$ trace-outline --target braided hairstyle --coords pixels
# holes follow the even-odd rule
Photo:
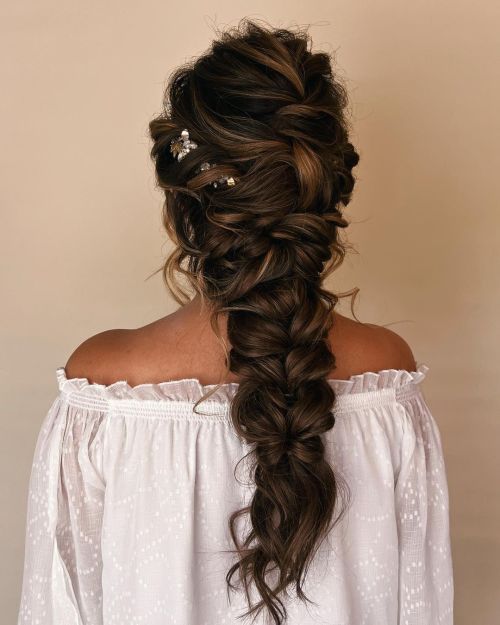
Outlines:
[[[360,159],[349,139],[344,111],[348,101],[346,88],[333,77],[329,54],[309,51],[310,36],[304,30],[273,28],[244,17],[236,27],[222,33],[205,54],[175,70],[168,81],[161,114],[149,123],[157,182],[165,193],[163,224],[176,245],[163,267],[163,278],[179,304],[189,301],[186,292],[175,284],[175,271],[185,276],[210,309],[210,325],[224,348],[226,370],[238,374],[239,383],[231,404],[231,419],[237,433],[250,445],[251,470],[255,488],[249,505],[233,513],[227,521],[238,558],[226,575],[228,590],[237,588],[231,581],[237,572],[250,608],[243,616],[256,615],[265,607],[276,625],[280,625],[288,614],[279,595],[293,585],[300,600],[309,601],[302,588],[310,562],[321,542],[346,509],[334,516],[335,505],[344,491],[325,457],[322,435],[334,426],[334,389],[326,380],[336,363],[328,340],[338,296],[322,287],[323,278],[341,264],[346,250],[338,231],[348,225],[338,207],[349,203],[354,183],[352,171]],[[198,147],[177,161],[169,147],[185,127]],[[240,539],[236,521],[244,514],[250,522],[248,535]],[[217,321],[226,314],[228,347],[221,335]],[[212,184],[224,175],[236,178],[235,185]],[[250,583],[257,589],[260,600],[251,606]],[[215,165],[199,169],[204,161]]]

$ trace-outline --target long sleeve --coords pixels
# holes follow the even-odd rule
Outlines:
[[[446,472],[439,429],[420,388],[409,400],[401,402],[403,409],[403,432],[400,467],[395,488],[395,498],[399,547],[399,622],[403,625],[453,625],[453,576],[449,529],[449,498]]]
[[[98,625],[102,624],[101,547],[101,534],[105,484],[102,473],[102,438],[105,432],[106,414],[94,409],[70,405],[60,392],[45,416],[36,443],[28,490],[23,580],[18,625]]]

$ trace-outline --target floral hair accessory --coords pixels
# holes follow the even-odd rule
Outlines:
[[[187,129],[183,129],[180,136],[174,139],[170,143],[170,150],[173,155],[180,161],[192,150],[199,146],[193,141],[189,139],[189,133]]]
[[[170,143],[170,150],[173,156],[180,162],[192,149],[198,148],[198,144],[193,141],[189,138],[189,132],[187,129],[183,129],[180,136],[173,139]],[[232,176],[220,176],[217,180],[212,182],[213,187],[217,188],[219,184],[226,184],[229,186],[235,186],[236,179]],[[197,170],[197,173],[214,167],[216,165],[204,161]]]

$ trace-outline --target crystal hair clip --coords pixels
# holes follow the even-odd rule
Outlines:
[[[198,148],[198,144],[193,141],[189,138],[189,132],[187,129],[183,129],[180,136],[173,139],[170,143],[170,150],[173,156],[180,162],[192,149]],[[219,184],[225,183],[229,186],[234,186],[236,181],[233,176],[222,176],[211,183],[216,189]],[[197,173],[211,168],[216,165],[207,162],[203,162],[197,171]]]
[[[189,133],[187,129],[181,131],[181,135],[173,139],[170,143],[170,150],[174,157],[176,157],[179,162],[193,149],[197,148],[198,144],[193,141],[189,139]]]

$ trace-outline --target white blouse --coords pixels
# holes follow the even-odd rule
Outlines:
[[[235,561],[227,523],[230,513],[246,505],[253,491],[246,462],[241,462],[234,478],[235,465],[251,449],[235,435],[229,416],[230,401],[239,384],[226,382],[216,393],[193,410],[194,402],[217,385],[203,385],[195,378],[130,386],[125,380],[106,386],[82,378],[67,379],[64,367],[56,369],[59,391],[43,422],[37,441],[29,485],[23,581],[18,625],[244,625],[238,616],[248,609],[242,591],[226,593],[225,573]],[[453,625],[453,577],[450,545],[448,489],[439,430],[420,388],[429,368],[421,363],[414,372],[392,369],[354,375],[348,380],[329,380],[335,391],[335,427],[324,435],[327,459],[350,487],[351,506],[320,547],[306,577],[304,592],[315,604],[304,604],[292,596],[284,599],[290,625]],[[255,625],[270,622],[263,611]],[[249,525],[240,525],[246,536]]]

